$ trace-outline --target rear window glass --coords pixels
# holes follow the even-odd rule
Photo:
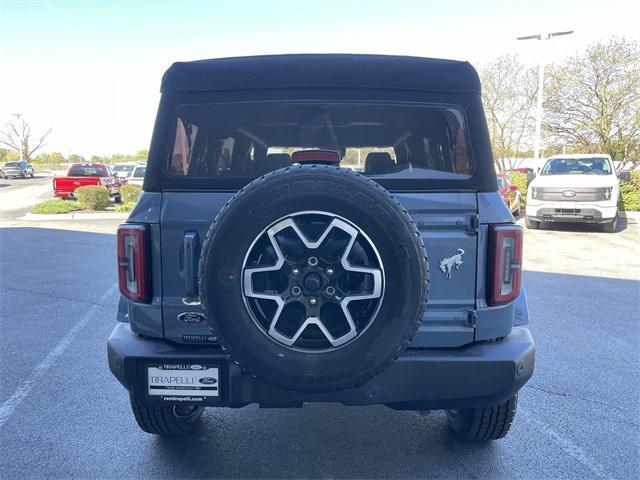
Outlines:
[[[291,155],[298,150],[318,149],[337,151],[341,160],[339,165],[373,177],[401,179],[466,179],[474,172],[463,114],[460,108],[406,104],[299,102],[246,102],[241,103],[184,105],[177,108],[174,123],[173,144],[167,159],[166,170],[171,175],[213,178],[251,179],[275,169],[291,165]]]
[[[91,166],[71,166],[68,175],[71,176],[97,176],[102,177],[107,175],[106,171],[101,167]]]
[[[113,167],[114,171],[119,173],[121,172],[128,173],[132,172],[135,166],[133,165],[117,165]]]
[[[4,164],[5,167],[19,167],[20,165],[20,163],[18,162],[9,162]]]
[[[146,167],[137,167],[134,172],[133,175],[134,178],[143,178],[145,175]]]

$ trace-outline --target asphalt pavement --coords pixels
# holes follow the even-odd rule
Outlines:
[[[332,404],[310,404],[301,409],[207,409],[200,425],[186,438],[160,438],[140,432],[130,412],[126,392],[110,374],[106,360],[106,340],[114,325],[117,299],[114,222],[0,222],[0,478],[118,478],[616,478],[640,477],[639,321],[640,301],[639,265],[640,235],[633,224],[612,235],[578,228],[526,232],[525,283],[538,350],[535,375],[521,392],[515,423],[507,439],[483,445],[460,441],[450,433],[443,413],[400,412],[377,406],[358,408]]]
[[[52,177],[37,174],[32,178],[23,179],[21,178],[12,178],[10,179],[0,178],[0,221],[13,219],[27,213],[32,206],[36,203],[53,198]]]

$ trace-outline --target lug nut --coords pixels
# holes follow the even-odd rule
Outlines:
[[[291,289],[291,294],[295,296],[297,296],[301,294],[301,288],[298,286],[293,286]]]
[[[310,266],[317,266],[318,264],[318,259],[315,257],[310,257],[308,260],[309,267]]]
[[[333,268],[331,267],[330,267],[325,270],[325,273],[330,276],[334,274],[335,272]]]
[[[309,304],[313,306],[315,306],[318,302],[318,300],[314,297],[312,297],[308,299]]]
[[[333,296],[336,292],[335,288],[332,286],[328,286],[325,291],[328,296]]]
[[[294,276],[298,276],[300,273],[300,269],[298,267],[294,267],[291,271],[291,272]]]

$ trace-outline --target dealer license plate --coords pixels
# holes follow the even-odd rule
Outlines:
[[[192,401],[214,400],[220,397],[220,371],[218,366],[195,364],[160,364],[147,367],[147,395],[167,401]]]

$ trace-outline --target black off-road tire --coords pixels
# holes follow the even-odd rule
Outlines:
[[[257,179],[234,195],[221,210],[209,230],[203,245],[199,268],[199,287],[203,304],[207,309],[209,326],[234,361],[251,375],[287,390],[310,392],[328,392],[359,386],[390,366],[408,346],[422,320],[428,289],[429,278],[427,257],[419,231],[408,213],[390,193],[373,181],[350,170],[327,165],[304,165],[277,170]],[[241,281],[243,264],[254,240],[268,227],[281,219],[295,213],[321,210],[345,219],[362,229],[379,251],[384,265],[384,294],[373,321],[358,337],[343,346],[318,353],[298,350],[284,346],[270,338],[256,324],[244,301]]]
[[[198,406],[190,406],[193,410],[189,412],[180,412],[188,406],[182,405],[170,406],[139,404],[130,396],[131,407],[136,421],[141,429],[147,433],[166,436],[181,435],[188,433],[199,420],[205,408]]]
[[[501,404],[473,409],[453,410],[447,410],[447,416],[450,426],[457,436],[465,440],[474,441],[485,441],[496,440],[505,437],[509,431],[515,416],[517,405],[517,394]]]
[[[525,215],[525,225],[527,229],[539,229],[540,227],[540,222],[535,220],[531,220],[528,215]]]

